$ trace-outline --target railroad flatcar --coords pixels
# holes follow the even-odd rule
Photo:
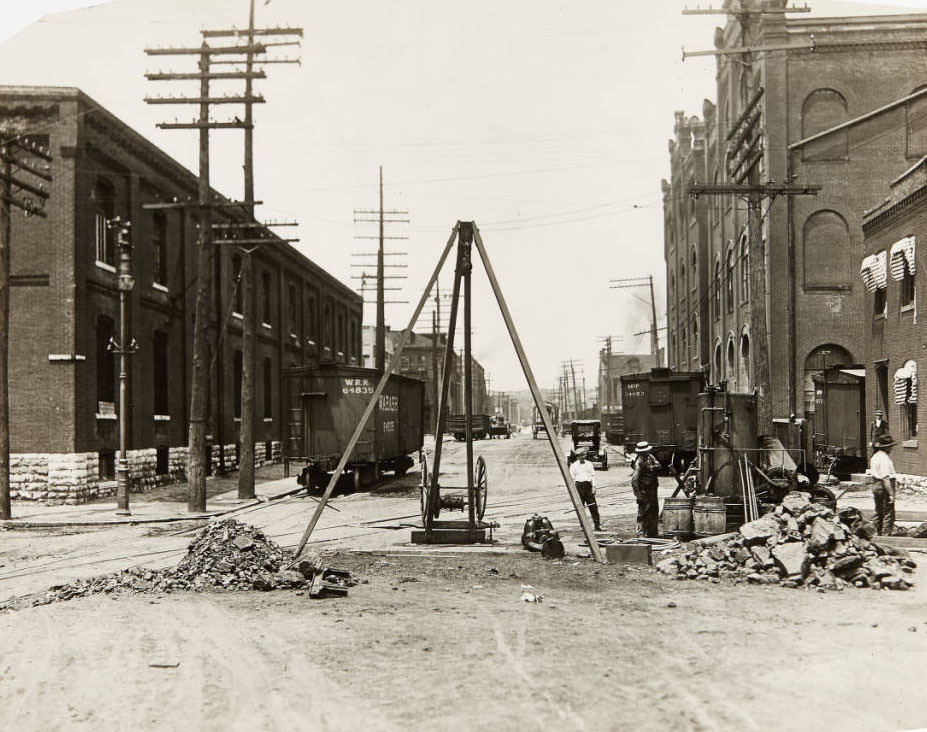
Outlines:
[[[312,367],[295,367],[283,371],[284,387],[290,407],[286,433],[286,463],[303,464],[299,482],[311,488],[326,486],[360,420],[381,377],[378,370],[342,365]],[[424,382],[392,373],[359,440],[344,468],[352,474],[355,487],[368,485],[379,479],[383,472],[390,471],[401,477],[414,463],[412,455],[422,450],[424,434]]]
[[[696,457],[698,445],[698,397],[705,387],[704,375],[700,372],[674,372],[668,368],[654,368],[649,372],[621,375],[621,379],[625,450],[631,452],[638,441],[647,440],[653,447],[653,454],[665,469],[675,462],[676,469],[686,466]]]

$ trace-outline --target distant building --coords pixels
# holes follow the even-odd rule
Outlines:
[[[918,366],[926,366],[927,332],[918,321],[918,312],[926,312],[925,287],[917,285],[924,277],[923,267],[919,267],[917,248],[927,245],[927,157],[922,159],[890,183],[888,197],[863,215],[865,246],[860,268],[860,278],[866,292],[868,350],[865,361],[866,375],[866,422],[872,422],[874,409],[882,409],[892,435],[901,444],[892,451],[892,459],[899,473],[927,476],[927,445],[919,445]]]
[[[659,357],[652,354],[639,354],[609,353],[606,348],[601,348],[599,355],[598,405],[600,413],[607,413],[621,409],[622,403],[621,385],[620,376],[627,374],[647,372],[659,365]]]
[[[668,365],[676,370],[705,370],[710,382],[742,392],[754,389],[754,339],[765,338],[769,357],[769,393],[773,417],[811,416],[815,409],[814,375],[829,365],[862,363],[871,319],[870,304],[853,266],[863,255],[862,211],[883,197],[890,181],[927,151],[927,98],[899,106],[891,113],[866,122],[864,115],[902,98],[927,84],[923,61],[923,40],[927,31],[927,14],[836,18],[786,17],[780,0],[744,0],[751,21],[742,26],[732,13],[714,38],[718,50],[717,103],[705,100],[701,119],[677,113],[674,138],[669,143],[672,178],[663,183],[667,293]],[[765,241],[768,290],[751,293],[750,275],[753,262],[744,201],[731,195],[691,197],[687,192],[688,185],[732,183],[740,169],[755,165],[755,179],[823,186],[818,194],[763,201],[762,237]],[[766,301],[768,333],[751,332],[751,304],[761,297]],[[795,47],[749,55],[737,54],[739,47]],[[741,135],[755,117],[753,132],[742,140]]]
[[[181,205],[150,210],[144,204],[196,201],[197,177],[77,89],[53,87],[0,87],[0,117],[23,120],[26,133],[48,145],[53,158],[46,218],[13,216],[11,239],[12,271],[9,384],[11,396],[11,480],[13,498],[75,503],[115,492],[114,459],[118,445],[117,360],[109,346],[119,321],[115,237],[106,224],[116,216],[131,222],[133,289],[130,294],[130,332],[139,349],[130,360],[129,475],[133,490],[185,477],[188,434],[197,228],[197,207]],[[280,372],[286,366],[319,363],[360,363],[362,306],[360,297],[281,239],[253,251],[255,331],[255,435],[258,461],[278,458],[288,405],[283,403]],[[215,245],[216,286],[210,299],[209,338],[220,345],[212,362],[207,433],[210,470],[236,466],[240,408],[242,296],[237,284],[243,254],[237,246]],[[216,210],[215,223],[242,221],[234,206]]]
[[[376,326],[363,326],[362,331],[362,348],[363,358],[362,365],[367,368],[376,368]],[[384,363],[388,365],[391,361],[394,350],[394,335],[390,330],[389,326],[386,326],[385,353]]]

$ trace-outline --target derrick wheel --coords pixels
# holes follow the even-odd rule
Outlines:
[[[474,506],[476,518],[482,522],[485,513],[486,505],[486,499],[488,482],[486,466],[483,456],[479,456],[474,469]]]

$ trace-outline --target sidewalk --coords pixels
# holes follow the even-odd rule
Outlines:
[[[11,520],[0,521],[0,529],[18,529],[72,526],[110,526],[146,523],[204,520],[240,509],[270,501],[301,488],[294,477],[283,478],[283,465],[269,465],[256,470],[255,499],[239,499],[237,495],[237,472],[224,476],[207,478],[207,510],[203,513],[192,513],[187,510],[186,483],[176,483],[142,494],[129,494],[130,516],[117,515],[115,496],[79,505],[45,505],[28,501],[13,501]]]

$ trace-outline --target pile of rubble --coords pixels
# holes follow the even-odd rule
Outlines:
[[[736,535],[709,546],[692,543],[685,554],[664,559],[656,565],[661,571],[681,579],[717,580],[721,579],[827,590],[851,586],[905,590],[913,585],[909,578],[916,565],[905,553],[883,548],[870,541],[875,532],[872,523],[863,521],[858,509],[842,509],[837,516],[827,507],[811,502],[805,493],[790,492],[773,512],[741,526]]]
[[[178,591],[239,591],[244,590],[305,589],[313,598],[324,594],[347,595],[347,588],[356,584],[348,572],[326,568],[317,557],[299,561],[296,569],[287,568],[293,558],[258,529],[230,518],[209,525],[198,532],[189,546],[186,556],[171,569],[155,570],[138,567],[52,587],[31,604],[38,605],[101,593],[168,593]]]

